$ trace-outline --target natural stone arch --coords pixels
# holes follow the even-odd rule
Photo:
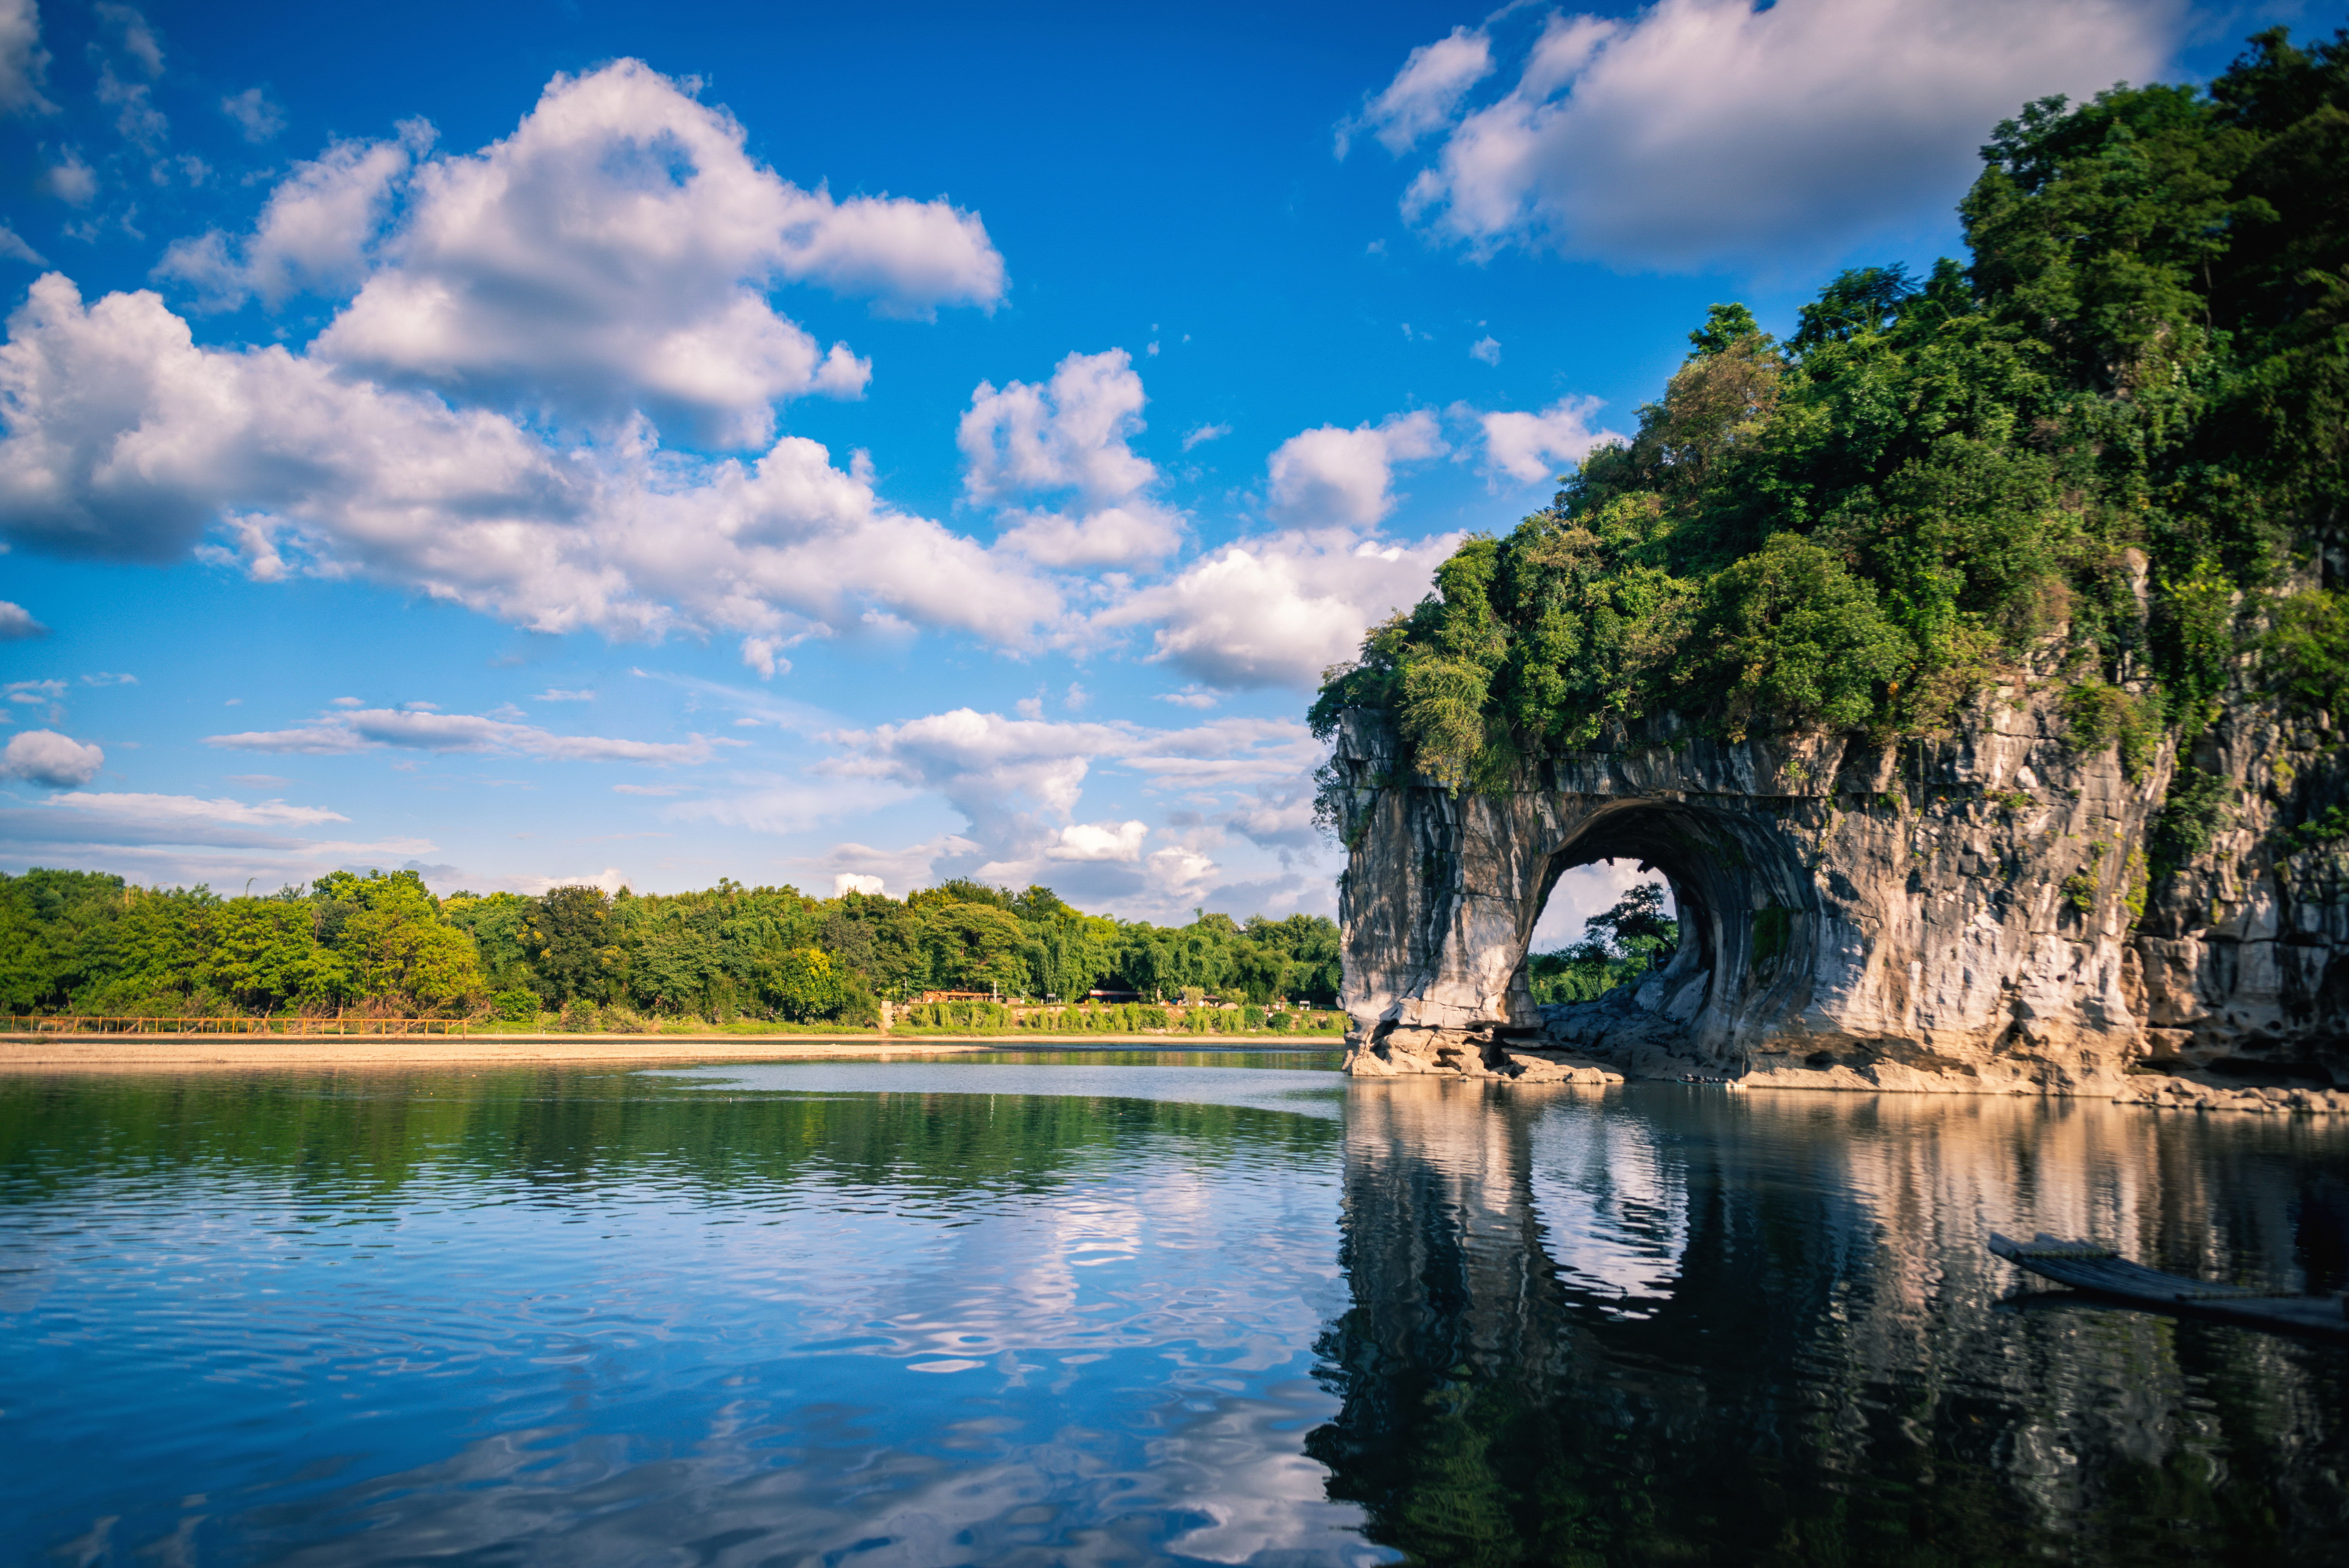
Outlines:
[[[1513,971],[1501,1022],[1508,1030],[1540,1029],[1543,1021],[1526,985],[1526,970],[1533,932],[1559,879],[1569,870],[1602,860],[1631,859],[1663,874],[1679,909],[1680,944],[1666,964],[1640,985],[1652,1012],[1682,1027],[1690,1043],[1707,1061],[1726,1062],[1741,1030],[1764,1029],[1798,1015],[1809,1000],[1822,913],[1796,838],[1779,817],[1706,799],[1558,796],[1556,804],[1564,832],[1538,866],[1535,891],[1505,952]]]
[[[1351,1072],[1553,1078],[1569,1048],[1632,1071],[1688,1071],[1840,1087],[2117,1093],[2147,1047],[2130,924],[2145,888],[2144,829],[2168,782],[2163,764],[2131,779],[2113,750],[2085,754],[2072,744],[2056,690],[2009,690],[1979,702],[1969,724],[1943,744],[1894,752],[1856,734],[1817,733],[1720,741],[1661,715],[1635,731],[1615,725],[1592,750],[1526,763],[1502,787],[1454,790],[1412,770],[1383,718],[1361,710],[1343,716],[1330,770],[1350,846],[1340,905]],[[1689,916],[1687,939],[1663,973],[1603,1005],[1537,1008],[1524,982],[1525,954],[1548,893],[1567,868],[1628,854],[1664,872]]]

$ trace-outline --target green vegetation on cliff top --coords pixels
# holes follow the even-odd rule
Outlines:
[[[2303,51],[2276,30],[2208,88],[2118,88],[2080,106],[2044,99],[1997,129],[1961,211],[1971,263],[1942,260],[1921,280],[1895,266],[1847,272],[1819,294],[1784,344],[1762,333],[1744,305],[1716,304],[1660,401],[1642,408],[1635,438],[1594,449],[1553,500],[1505,538],[1472,537],[1437,572],[1435,594],[1370,632],[1358,660],[1330,671],[1310,717],[1325,738],[1348,707],[1384,711],[1419,769],[1454,789],[1499,786],[1523,760],[1595,747],[1613,722],[1674,711],[1719,737],[1819,727],[1871,731],[1880,741],[1947,734],[1961,702],[2033,664],[2075,683],[2065,713],[2082,746],[2119,745],[2134,772],[2165,735],[2188,740],[2209,722],[2236,653],[2261,647],[2268,677],[2292,701],[2349,716],[2349,620],[2324,547],[2339,542],[2349,477],[2349,31]]]

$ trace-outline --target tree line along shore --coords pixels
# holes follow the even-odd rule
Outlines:
[[[531,897],[512,893],[434,895],[415,872],[338,872],[264,896],[222,897],[207,888],[144,888],[109,873],[37,869],[0,878],[0,1016],[219,1019],[348,1015],[462,1018],[481,1026],[633,1033],[702,1025],[729,1029],[875,1026],[942,1031],[1324,1033],[1337,1028],[1338,928],[1319,915],[1233,917],[1202,911],[1182,927],[1085,914],[1040,886],[1018,892],[958,879],[898,899],[852,892],[830,898],[725,881],[703,892],[645,895],[570,884]]]

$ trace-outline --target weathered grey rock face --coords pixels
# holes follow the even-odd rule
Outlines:
[[[1351,1071],[1513,1075],[1507,1051],[1539,1045],[1630,1069],[1829,1088],[2145,1095],[2145,1065],[2180,1070],[2252,1064],[2348,1081],[2349,854],[2320,849],[2272,866],[2245,855],[2274,819],[2278,758],[2289,789],[2295,736],[2257,705],[2232,707],[2194,754],[2199,765],[2267,792],[2148,903],[2147,834],[2170,783],[2166,758],[2132,779],[2114,748],[2085,755],[2071,744],[2057,685],[2006,686],[1978,697],[1955,738],[1881,750],[1846,734],[1718,742],[1667,718],[1602,738],[1601,749],[1542,762],[1499,796],[1451,792],[1399,772],[1394,738],[1373,715],[1349,715],[1333,760],[1354,809],[1341,900]],[[1633,993],[1579,1006],[1537,1008],[1524,983],[1526,947],[1556,878],[1571,866],[1629,856],[1662,871],[1682,915],[1678,953]],[[2168,1097],[2210,1098],[2189,1080]]]

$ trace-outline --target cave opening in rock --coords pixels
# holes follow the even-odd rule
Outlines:
[[[1767,999],[1779,1013],[1807,1001],[1809,965],[1803,961],[1813,926],[1815,895],[1795,842],[1780,824],[1749,813],[1676,801],[1606,801],[1572,824],[1547,853],[1512,991],[1534,1004],[1531,955],[1596,897],[1616,898],[1641,883],[1662,882],[1676,927],[1670,948],[1653,947],[1636,972],[1618,975],[1640,1008],[1699,1035],[1725,1039],[1756,998]]]
[[[1593,998],[1610,985],[1662,965],[1676,951],[1679,901],[1667,878],[1653,867],[1630,859],[1602,859],[1557,870],[1529,942],[1526,966],[1528,985],[1537,1005]],[[1671,922],[1670,939],[1652,928]]]

